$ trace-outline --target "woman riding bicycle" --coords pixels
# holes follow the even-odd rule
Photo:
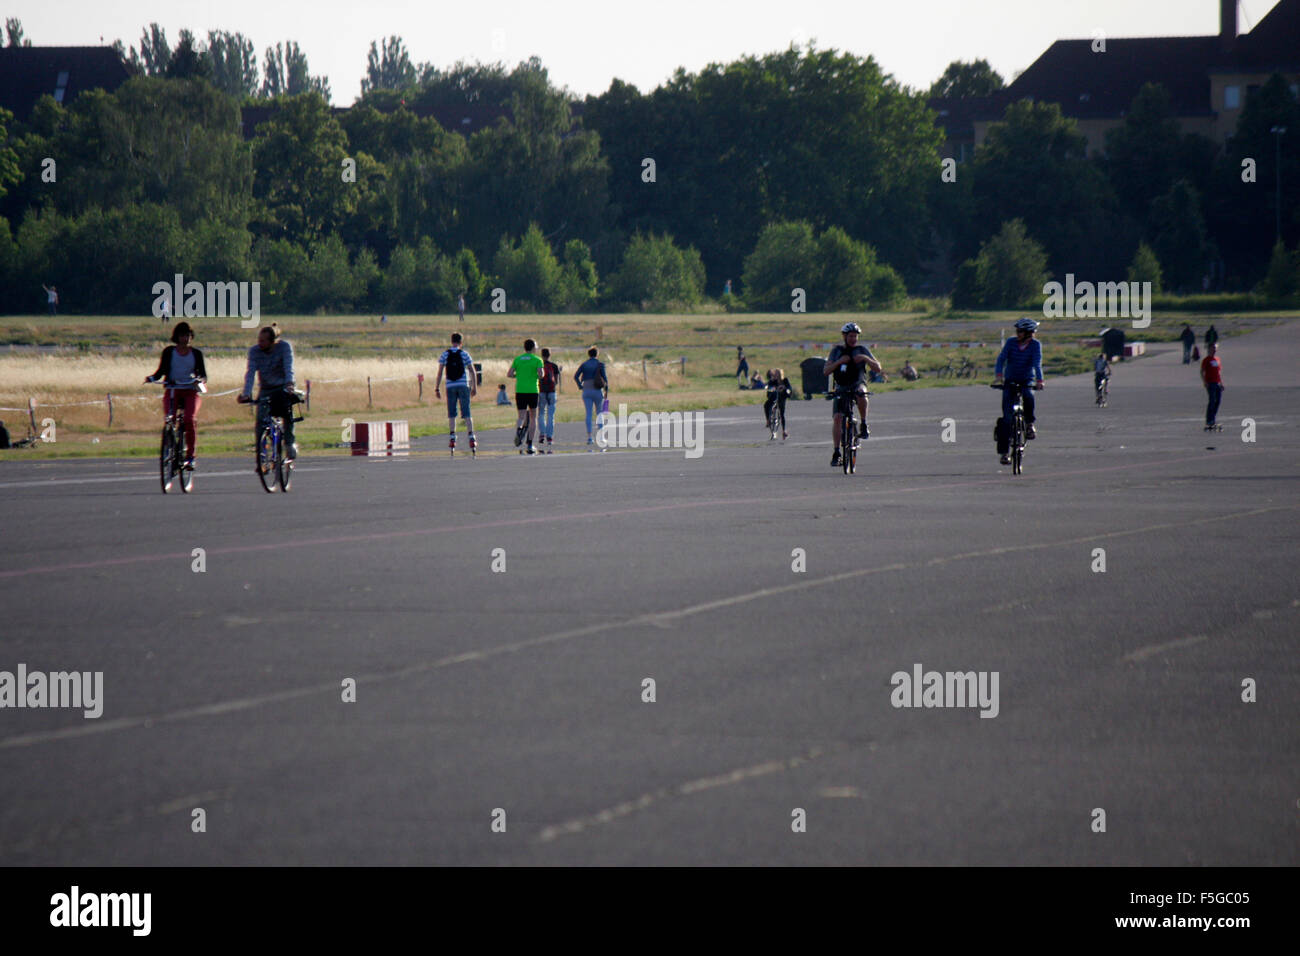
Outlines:
[[[1040,323],[1025,316],[1015,323],[1016,338],[1007,340],[997,360],[993,386],[1003,386],[1004,371],[1007,383],[1021,386],[1028,440],[1035,438],[1035,402],[1030,386],[1036,389],[1043,389],[1042,356],[1041,343],[1033,337]],[[1003,427],[998,440],[998,451],[1002,465],[1010,464],[1009,446],[1014,400],[1014,390],[1004,387],[1002,397]]]
[[[165,386],[163,398],[164,415],[171,414],[173,397],[177,408],[183,412],[186,455],[185,468],[194,469],[196,449],[196,422],[201,403],[201,387],[207,378],[202,351],[190,346],[195,334],[192,328],[185,320],[176,324],[171,335],[172,345],[163,350],[157,370],[144,380],[146,384],[162,380]]]
[[[764,417],[765,423],[770,421],[773,405],[777,406],[779,414],[783,440],[788,437],[785,412],[787,399],[793,391],[791,384],[781,368],[767,370],[766,392],[767,396],[764,404]]]

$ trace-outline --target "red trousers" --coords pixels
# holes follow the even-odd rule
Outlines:
[[[201,405],[201,398],[197,390],[189,389],[165,389],[164,394],[164,415],[169,414],[171,410],[170,399],[174,395],[178,407],[182,410],[184,420],[183,427],[188,457],[194,457],[196,447],[196,418]]]

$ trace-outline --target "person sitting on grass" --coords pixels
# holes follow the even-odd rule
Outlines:
[[[918,372],[908,359],[900,372],[906,381],[914,381],[918,380],[920,376]]]
[[[499,406],[508,406],[510,403],[505,383],[500,383],[498,387],[498,391],[495,404]]]

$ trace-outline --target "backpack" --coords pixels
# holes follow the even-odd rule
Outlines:
[[[540,391],[545,392],[555,392],[557,376],[556,372],[557,366],[550,361],[546,361],[543,366],[542,373],[539,382]]]
[[[449,350],[445,366],[446,372],[446,376],[448,383],[454,382],[464,377],[465,371],[465,364],[462,351],[458,348],[453,350]]]

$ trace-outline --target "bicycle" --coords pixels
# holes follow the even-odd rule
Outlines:
[[[954,376],[958,370],[953,366],[951,357],[949,357],[945,366],[939,368],[936,373],[938,378],[948,378]]]
[[[1096,387],[1096,405],[1099,407],[1106,407],[1108,399],[1108,388],[1109,376],[1105,376]]]
[[[159,459],[161,489],[164,494],[168,493],[178,477],[182,493],[188,493],[193,489],[194,471],[192,465],[187,467],[187,460],[184,435],[184,407],[175,400],[175,392],[188,390],[164,385],[164,391],[172,395],[168,411],[164,418],[161,436]],[[207,390],[201,380],[197,385],[200,395]]]
[[[784,440],[784,431],[779,399],[779,389],[768,388],[767,390],[771,405],[767,416],[770,435],[770,440],[775,440],[780,437]]]
[[[856,402],[856,388],[837,387],[833,393],[834,403],[834,413],[842,416],[840,436],[841,464],[845,475],[854,474],[856,469],[856,457],[860,442],[855,414]],[[871,395],[870,391],[864,394]]]
[[[968,357],[963,357],[962,364],[955,372],[955,377],[960,378],[967,378],[974,379],[977,375],[977,366],[970,361]]]
[[[277,487],[285,494],[291,489],[295,459],[287,456],[287,442],[284,436],[284,418],[269,413],[273,395],[266,394],[257,398],[258,436],[255,448],[255,469],[265,491],[273,494]],[[301,421],[302,417],[295,417],[293,421]]]
[[[1022,471],[1022,464],[1027,438],[1028,427],[1024,411],[1023,384],[1012,382],[1006,382],[998,384],[993,384],[989,387],[1000,390],[1013,389],[1011,431],[1009,439],[1009,448],[1013,471],[1013,475],[1020,475]]]

